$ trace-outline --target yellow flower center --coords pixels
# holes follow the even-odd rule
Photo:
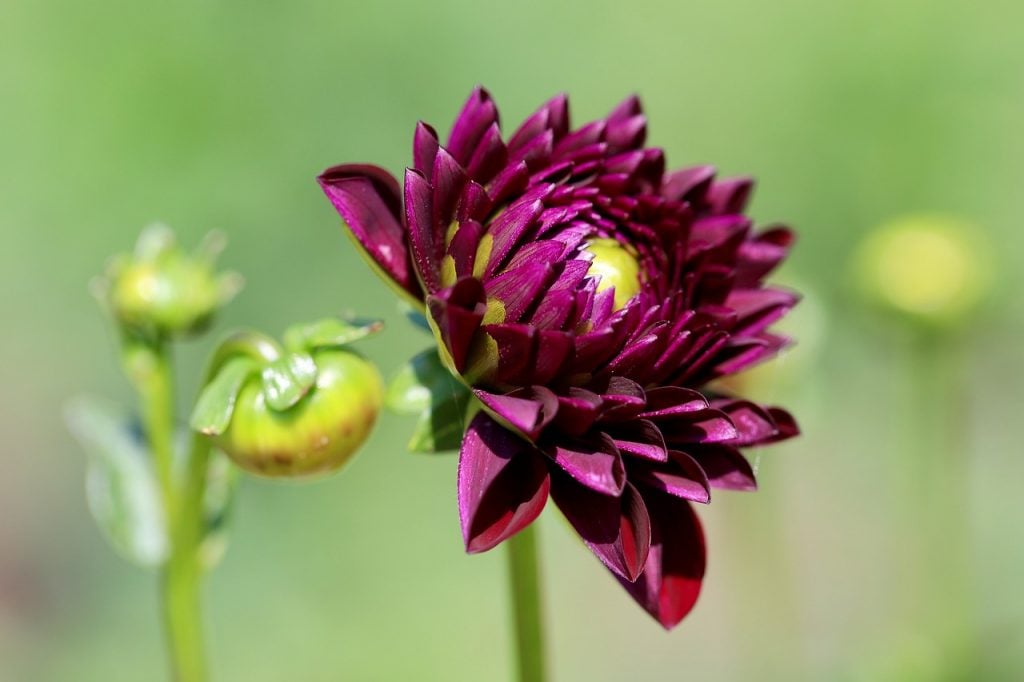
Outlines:
[[[597,291],[602,291],[610,287],[614,287],[614,306],[616,310],[623,308],[629,300],[641,291],[641,275],[639,262],[633,251],[613,238],[596,238],[588,241],[586,250],[594,256],[588,273],[598,277]]]

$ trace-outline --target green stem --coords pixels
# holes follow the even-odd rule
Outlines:
[[[545,678],[544,643],[539,582],[538,555],[534,525],[530,525],[507,541],[509,564],[509,586],[514,622],[518,672],[517,681],[522,682],[543,682]]]
[[[182,478],[176,475],[174,448],[175,419],[173,375],[169,344],[163,340],[148,342],[130,339],[125,348],[126,368],[140,396],[145,431],[151,452],[163,502],[170,555],[164,565],[161,578],[164,623],[174,680],[178,682],[201,682],[206,679],[199,603],[202,571],[197,553],[202,534],[202,505],[209,448],[204,438],[195,438]]]
[[[956,337],[927,336],[918,340],[915,349],[915,398],[921,453],[917,463],[919,496],[916,501],[920,530],[924,547],[921,575],[930,576],[925,582],[925,621],[939,627],[939,634],[954,638],[954,645],[962,649],[961,655],[973,655],[971,637],[975,616],[972,595],[971,565],[970,490],[967,433],[969,427],[963,404],[962,360]],[[934,571],[937,564],[944,567],[942,571]]]
[[[174,479],[174,391],[170,352],[167,344],[161,341],[150,343],[132,342],[126,347],[125,356],[127,370],[140,396],[144,430],[154,461],[154,465],[165,511],[169,519],[176,507]]]

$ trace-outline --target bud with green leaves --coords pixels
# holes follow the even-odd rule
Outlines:
[[[186,253],[179,246],[173,232],[166,226],[159,224],[148,227],[141,235],[132,254],[120,254],[110,261],[104,274],[94,281],[93,291],[125,331],[148,338],[160,338],[186,336],[203,330],[217,311],[237,294],[242,285],[242,278],[234,272],[216,273],[215,268],[216,260],[226,243],[223,234],[215,231],[208,234],[194,253]]]
[[[272,339],[248,331],[227,338],[218,353],[220,369],[203,390],[192,414],[191,425],[195,430],[212,437],[215,445],[247,472],[270,477],[298,477],[332,472],[343,466],[367,439],[377,417],[383,398],[383,384],[375,366],[349,347],[349,343],[380,330],[379,322],[328,320],[292,327],[285,334],[283,348]]]

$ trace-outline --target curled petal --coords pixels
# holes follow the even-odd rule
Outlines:
[[[625,589],[640,605],[666,629],[674,628],[692,609],[700,594],[706,563],[706,550],[700,522],[688,502],[679,498],[652,492],[645,500],[651,513],[652,541],[646,563],[639,578],[632,582],[617,576]]]
[[[689,449],[689,453],[705,472],[710,486],[715,488],[739,491],[753,491],[757,489],[757,484],[754,472],[748,461],[736,448],[725,445],[704,445]]]
[[[778,434],[767,442],[776,442],[797,436],[800,432],[797,422],[789,412],[781,408],[772,406],[767,408],[768,412],[777,426]]]
[[[548,389],[542,386],[533,386],[505,395],[494,394],[480,389],[473,390],[475,395],[493,416],[506,423],[530,440],[536,440],[544,428],[555,418],[559,408],[558,398]]]
[[[401,218],[401,196],[397,181],[383,169],[367,165],[342,165],[330,168],[318,177],[318,182],[332,204],[344,220],[361,249],[383,273],[403,290],[417,300],[422,300],[423,294],[413,271]]]
[[[660,465],[641,464],[630,470],[632,479],[643,482],[647,486],[668,494],[697,503],[707,504],[710,500],[710,485],[706,473],[697,461],[687,454],[679,451],[670,451],[668,464]]]
[[[605,434],[600,434],[597,438],[581,439],[555,443],[542,449],[559,467],[579,483],[597,492],[617,497],[621,495],[626,482],[626,473],[620,452],[613,441]]]
[[[736,438],[729,443],[736,446],[747,446],[769,442],[779,434],[779,429],[770,412],[756,403],[744,400],[723,399],[714,401],[712,406],[725,412],[736,429],[738,434]]]
[[[526,441],[511,433],[484,413],[479,413],[472,421],[464,437],[460,455],[458,474],[459,513],[466,549],[470,553],[487,551],[529,525],[541,512],[548,496],[550,484],[546,468],[539,453]]]
[[[553,478],[551,490],[552,498],[570,523],[594,554],[615,574],[626,581],[635,581],[640,574],[649,551],[651,535],[650,520],[643,500],[637,490],[627,482],[621,496],[617,497],[601,494],[581,485],[565,474]]]

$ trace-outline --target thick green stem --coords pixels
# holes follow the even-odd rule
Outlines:
[[[534,526],[530,525],[506,542],[509,560],[509,587],[514,623],[518,674],[516,679],[520,682],[542,682],[546,679],[545,668],[544,642],[539,581],[538,554]]]

